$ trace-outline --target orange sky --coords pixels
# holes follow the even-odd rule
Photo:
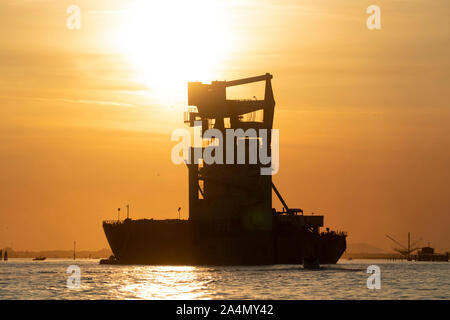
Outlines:
[[[277,104],[274,126],[280,129],[280,172],[273,178],[289,205],[324,214],[326,225],[349,232],[349,243],[364,242],[384,248],[391,248],[383,234],[390,233],[405,241],[408,230],[440,250],[450,250],[450,112],[449,108],[450,34],[448,15],[450,4],[447,0],[421,1],[248,0],[206,1],[164,1],[129,1],[2,0],[0,4],[0,247],[10,246],[16,249],[70,249],[75,239],[80,250],[108,247],[101,226],[101,220],[116,218],[116,208],[130,203],[132,217],[176,218],[179,205],[183,208],[182,215],[187,218],[187,169],[170,163],[171,131],[184,127],[181,114],[186,106],[186,82],[190,80],[228,80],[271,72],[274,76],[273,85]],[[381,30],[371,31],[366,28],[366,7],[377,3],[381,9]],[[67,6],[78,3],[82,11],[81,30],[66,29]],[[261,88],[249,88],[232,94],[245,97],[260,96]]]

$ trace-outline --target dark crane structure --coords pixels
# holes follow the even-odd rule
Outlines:
[[[413,260],[412,259],[412,253],[420,248],[420,246],[415,247],[418,244],[422,241],[422,237],[418,240],[411,244],[411,239],[410,232],[408,232],[408,235],[407,246],[405,246],[395,239],[387,234],[386,233],[386,237],[399,246],[401,248],[393,248],[396,252],[400,253],[403,256],[409,261]]]
[[[249,163],[249,155],[252,139],[258,141],[257,148],[264,147],[258,142],[262,139],[267,139],[267,155],[271,157],[271,131],[273,124],[275,102],[271,83],[272,75],[268,73],[264,75],[232,81],[215,81],[210,84],[205,84],[198,82],[189,82],[188,87],[188,105],[197,107],[185,113],[185,123],[192,127],[200,124],[202,128],[202,134],[209,129],[217,129],[222,133],[223,139],[222,144],[224,148],[223,163],[206,164],[202,159],[196,159],[196,154],[202,154],[206,147],[196,153],[195,147],[191,148],[191,160],[189,166],[189,216],[191,220],[220,219],[226,219],[230,220],[243,219],[258,221],[260,225],[254,225],[255,228],[266,229],[271,229],[272,219],[272,202],[271,191],[274,186],[272,182],[272,175],[260,175],[261,168],[270,168],[271,164],[262,164],[258,156],[256,163]],[[226,88],[260,81],[265,81],[265,93],[264,100],[230,100],[226,98]],[[227,137],[226,129],[241,130],[255,129],[256,137]],[[238,151],[245,152],[245,163],[238,163]],[[275,191],[286,209],[289,210],[278,191]],[[261,137],[259,129],[265,129],[266,134]],[[210,140],[205,143],[214,143],[216,140]],[[227,159],[232,159],[231,163],[225,163]],[[251,215],[258,215],[257,219],[253,219]]]
[[[189,209],[190,219],[207,219],[210,212],[214,212],[216,218],[220,215],[234,214],[240,218],[253,212],[259,214],[259,220],[265,220],[270,227],[272,210],[271,193],[272,189],[282,204],[284,213],[292,214],[303,213],[302,209],[289,209],[286,203],[272,181],[272,175],[260,175],[262,167],[270,168],[270,164],[265,164],[257,161],[253,164],[249,164],[250,140],[255,137],[233,138],[233,142],[229,145],[226,129],[241,130],[255,129],[256,139],[267,139],[267,144],[258,144],[257,148],[268,146],[267,155],[271,157],[271,136],[270,131],[273,125],[275,102],[271,83],[272,75],[267,72],[265,75],[230,81],[215,81],[210,84],[205,84],[198,82],[189,82],[188,87],[188,105],[197,107],[185,112],[185,123],[192,127],[196,125],[202,125],[202,134],[208,129],[218,129],[223,137],[222,146],[233,145],[233,150],[225,148],[223,156],[224,162],[227,157],[227,152],[231,152],[234,159],[233,164],[206,164],[200,159],[192,161],[196,156],[195,148],[191,148],[191,155],[189,169]],[[265,80],[265,93],[264,100],[230,100],[226,98],[226,88]],[[243,144],[245,153],[245,163],[237,164],[239,144]],[[267,134],[263,136],[259,135],[259,129],[265,129]],[[203,154],[206,145],[196,154]],[[255,114],[260,113],[259,120]]]

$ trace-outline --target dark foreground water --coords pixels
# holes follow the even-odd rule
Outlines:
[[[335,265],[325,265],[319,270],[304,270],[302,266],[286,265],[238,267],[112,266],[99,265],[97,260],[50,260],[39,262],[28,259],[11,259],[6,262],[0,262],[0,299],[230,299],[450,299],[450,262],[391,262],[383,260],[344,260]],[[381,289],[367,289],[367,268],[370,264],[379,266],[381,273]],[[72,265],[78,265],[80,273],[79,282],[76,281],[76,273],[67,274],[67,268]]]

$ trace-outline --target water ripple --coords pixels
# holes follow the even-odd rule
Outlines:
[[[116,266],[100,265],[94,260],[49,260],[37,263],[22,259],[12,259],[0,263],[0,299],[449,299],[450,285],[450,265],[446,263],[389,262],[380,260],[361,260],[343,261],[336,265],[326,265],[317,270],[306,270],[297,265],[210,267],[172,266]],[[369,290],[366,285],[367,277],[366,268],[372,264],[380,265],[382,283],[381,290]],[[81,269],[81,287],[77,289],[67,289],[67,278],[71,275],[66,273],[67,267],[76,263]]]

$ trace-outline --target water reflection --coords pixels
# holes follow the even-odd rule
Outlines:
[[[81,270],[81,288],[74,290],[67,289],[67,266],[74,264],[73,260],[50,260],[39,263],[11,259],[6,263],[0,263],[0,300],[5,299],[449,299],[450,283],[442,279],[450,279],[450,266],[447,262],[413,263],[378,261],[343,261],[336,265],[323,266],[320,270],[306,270],[297,265],[252,266],[244,267],[144,266],[99,265],[97,261],[76,260]],[[382,290],[368,290],[366,284],[367,277],[366,268],[373,263],[379,265],[382,273]]]
[[[136,267],[131,270],[125,270],[121,277],[123,279],[128,279],[118,291],[120,295],[133,299],[200,299],[205,298],[205,293],[212,289],[207,287],[212,283],[211,274],[207,272],[207,268],[200,268],[189,266],[143,266],[141,267]]]

